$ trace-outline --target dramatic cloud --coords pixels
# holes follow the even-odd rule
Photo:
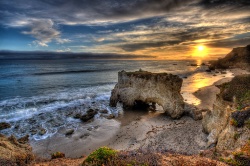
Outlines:
[[[92,24],[113,23],[129,21],[143,18],[159,16],[175,8],[189,3],[194,0],[131,0],[127,0],[123,2],[118,0],[110,0],[106,1],[100,0],[72,0],[68,1],[62,0],[57,0],[53,1],[47,0],[19,0],[17,1],[4,1],[0,4],[3,9],[6,7],[10,10],[15,11],[16,15],[18,15],[19,19],[23,17],[38,18],[36,17],[49,18],[55,20],[60,23],[65,24]],[[4,18],[10,18],[12,14],[8,10],[3,10],[1,13]],[[8,19],[6,24],[12,24],[12,22],[8,23]]]
[[[179,55],[178,59],[189,57],[196,45],[201,44],[209,47],[211,57],[220,56],[230,50],[228,48],[249,44],[250,32],[250,0],[128,0],[124,1],[116,0],[44,0],[2,0],[0,3],[0,27],[7,28],[19,29],[22,34],[35,38],[29,45],[41,46],[53,51],[64,52],[69,48],[73,51],[78,52],[84,52],[126,54],[151,55],[166,58],[171,58],[175,55]],[[220,47],[222,51],[218,53]]]
[[[37,39],[36,43],[42,46],[48,46],[47,44],[49,41],[50,43],[52,39],[59,38],[60,32],[53,28],[53,24],[54,24],[52,20],[48,19],[49,20],[43,20],[45,19],[40,20],[32,19],[27,22],[27,26],[30,27],[31,30],[29,31],[25,31],[21,32],[24,34],[28,34],[33,36]]]

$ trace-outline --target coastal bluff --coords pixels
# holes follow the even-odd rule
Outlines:
[[[248,45],[244,47],[239,47],[235,48],[223,58],[219,59],[215,61],[211,61],[210,63],[209,69],[213,70],[216,69],[222,69],[235,68],[239,68],[244,69],[250,71],[250,45]]]
[[[110,106],[115,107],[117,104],[117,102],[122,102],[124,107],[134,107],[138,105],[150,105],[154,108],[156,104],[160,105],[167,114],[173,118],[179,118],[183,114],[184,110],[184,103],[183,98],[180,93],[183,80],[179,76],[165,73],[154,73],[143,71],[127,72],[123,70],[123,71],[118,72],[118,82],[112,91],[110,99]]]

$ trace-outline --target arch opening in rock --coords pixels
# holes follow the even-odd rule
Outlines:
[[[122,71],[118,73],[118,82],[115,87],[112,91],[110,99],[110,106],[116,107],[117,102],[122,102],[124,107],[137,107],[143,108],[150,107],[155,110],[156,103],[161,106],[162,106],[164,111],[173,118],[180,118],[184,111],[184,103],[183,98],[180,93],[182,84],[182,79],[176,75],[169,74],[165,73],[152,73],[144,71],[130,72]]]

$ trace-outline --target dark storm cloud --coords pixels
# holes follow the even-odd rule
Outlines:
[[[220,5],[235,6],[235,5],[242,6],[248,6],[250,5],[250,1],[248,0],[201,0],[201,2],[199,4],[204,6],[207,7],[222,6]]]
[[[248,36],[242,39],[234,39],[220,40],[215,42],[211,42],[207,44],[207,46],[220,48],[224,47],[222,48],[230,48],[242,46],[249,45],[250,43],[250,33]]]
[[[105,22],[114,22],[127,21],[136,19],[140,19],[144,17],[151,17],[165,13],[173,9],[191,2],[194,0],[135,0],[125,0],[127,1],[111,0],[107,1],[101,0],[72,0],[68,1],[62,0],[57,0],[53,1],[47,0],[21,0],[17,1],[0,1],[1,9],[1,13],[4,19],[5,23],[8,23],[9,19],[15,20],[14,16],[21,19],[22,17],[41,18],[50,18],[60,23],[65,24],[73,24],[86,23],[93,24]],[[13,23],[11,21],[10,25]]]

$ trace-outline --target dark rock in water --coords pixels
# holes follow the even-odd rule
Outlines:
[[[14,128],[14,129],[18,129],[20,126],[21,125],[16,125]]]
[[[1,122],[0,125],[0,130],[5,130],[3,129],[11,128],[11,125],[10,124],[5,122]]]
[[[211,70],[209,69],[207,69],[206,72],[211,72]]]
[[[28,123],[32,125],[36,123],[36,120],[34,119],[30,119],[29,118]]]
[[[107,114],[108,112],[108,110],[101,110],[100,113],[102,113]]]
[[[37,130],[35,129],[31,129],[30,131],[31,135],[35,135],[37,132]]]
[[[94,118],[94,117],[97,113],[97,111],[92,109],[89,109],[86,114],[81,116],[80,119],[84,122],[86,122]]]
[[[199,66],[196,64],[190,64],[190,66]]]
[[[39,135],[43,135],[47,132],[46,129],[42,128],[41,128],[39,132]]]
[[[201,66],[205,66],[207,64],[203,63],[202,62]]]
[[[224,71],[221,71],[221,74],[226,74],[228,72]]]
[[[185,76],[182,78],[186,79],[189,77]]]
[[[18,139],[17,141],[22,144],[24,144],[28,143],[29,139],[29,135],[25,135],[25,136]]]
[[[77,113],[78,114],[75,114],[73,118],[78,119],[79,119],[81,118],[81,114]]]
[[[68,136],[73,134],[74,133],[74,129],[70,129],[66,131],[65,135]]]

